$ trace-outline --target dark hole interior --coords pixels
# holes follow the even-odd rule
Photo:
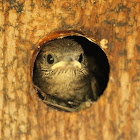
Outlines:
[[[97,70],[96,68],[94,72],[93,70],[93,75],[94,75],[98,83],[98,89],[96,95],[97,93],[97,99],[102,95],[107,85],[109,78],[109,73],[110,69],[108,60],[106,55],[100,47],[96,44],[90,41],[84,37],[78,36],[66,36],[68,37],[64,37],[67,38],[72,39],[76,41],[80,44],[81,44],[82,47],[86,56],[88,56],[94,59],[97,66]],[[44,96],[39,92],[38,91],[38,96],[43,100],[44,100]],[[79,63],[82,59],[82,56],[79,57]],[[34,77],[35,75],[33,71],[33,73],[33,80],[34,82]],[[34,72],[36,68],[34,65]],[[36,62],[38,58],[37,56],[36,60]],[[52,106],[51,104],[50,106]],[[36,86],[36,83],[35,84]]]
[[[87,56],[93,57],[93,58],[95,61],[97,65],[98,69],[97,68],[94,72],[95,77],[96,77],[99,84],[98,96],[99,98],[103,93],[103,92],[105,89],[107,85],[109,78],[109,74],[110,68],[108,60],[106,55],[102,49],[96,44],[90,41],[84,37],[78,36],[69,36],[66,38],[71,38],[75,40],[83,47],[84,51]]]

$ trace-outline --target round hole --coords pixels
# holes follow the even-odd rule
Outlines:
[[[33,75],[33,84],[37,87],[38,91],[38,95],[46,104],[59,110],[70,111],[70,112],[74,111],[78,111],[84,109],[88,107],[102,95],[107,85],[109,77],[109,65],[108,60],[106,55],[100,47],[96,44],[81,36],[67,36],[62,38],[57,38],[44,43],[39,47],[41,48],[37,56],[34,64]],[[44,58],[45,55],[45,60]]]

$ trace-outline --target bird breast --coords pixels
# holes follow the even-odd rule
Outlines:
[[[89,76],[87,75],[79,75],[78,71],[69,69],[65,70],[59,70],[55,72],[53,72],[51,78],[50,77],[46,77],[46,86],[45,91],[46,93],[56,97],[59,98],[61,98],[65,100],[76,100],[80,101],[84,99],[86,94],[89,92],[90,86],[89,88],[90,84]]]

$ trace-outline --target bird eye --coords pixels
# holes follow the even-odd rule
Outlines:
[[[80,53],[79,60],[77,60],[81,63],[83,59],[83,55],[81,54]]]
[[[54,63],[54,59],[51,54],[48,54],[47,58],[47,62],[50,64],[53,64]]]

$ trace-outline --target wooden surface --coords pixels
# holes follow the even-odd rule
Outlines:
[[[116,0],[115,1],[111,0],[106,1],[104,0],[50,0],[11,0],[1,0],[0,3],[0,140],[139,140],[140,138],[140,0]],[[62,31],[64,30],[73,30],[80,31],[91,36],[106,53],[110,63],[110,76],[107,88],[101,98],[88,109],[77,113],[69,113],[50,110],[38,97],[30,81],[30,66],[35,46],[41,38],[56,31]]]

